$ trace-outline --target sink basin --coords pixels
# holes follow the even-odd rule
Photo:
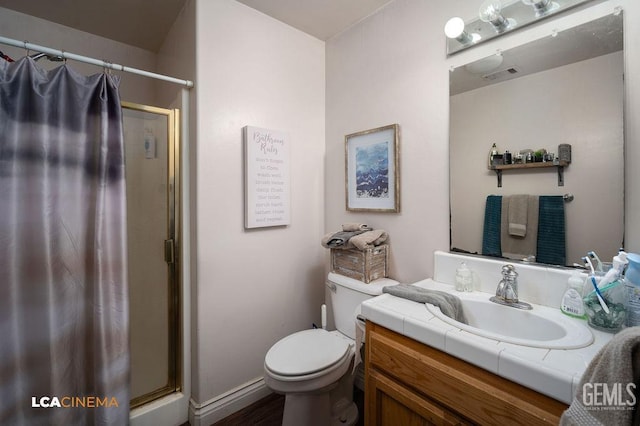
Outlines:
[[[593,335],[586,325],[579,320],[570,318],[562,314],[560,310],[534,304],[532,310],[523,310],[497,304],[489,301],[490,295],[474,293],[456,293],[460,298],[468,324],[464,324],[444,315],[439,307],[429,304],[425,305],[428,311],[438,318],[458,328],[477,335],[504,342],[533,347],[552,349],[574,349],[590,345],[594,339]]]

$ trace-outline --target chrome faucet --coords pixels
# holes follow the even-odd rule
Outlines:
[[[515,266],[508,264],[502,267],[502,280],[500,281],[496,290],[496,295],[490,298],[491,301],[502,305],[528,310],[533,309],[531,305],[527,303],[518,301],[518,287],[517,280],[518,274],[515,270]]]

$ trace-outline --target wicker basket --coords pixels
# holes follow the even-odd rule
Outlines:
[[[376,247],[370,248],[364,250],[352,249],[331,249],[331,271],[343,275],[362,281],[367,284],[374,280],[387,277],[388,273],[387,261],[388,259],[388,245],[381,245]]]

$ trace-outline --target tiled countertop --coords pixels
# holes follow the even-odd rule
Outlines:
[[[612,334],[590,329],[594,336],[594,341],[591,345],[577,349],[545,349],[516,345],[479,336],[460,329],[441,320],[428,311],[424,304],[392,296],[387,293],[362,303],[362,314],[369,320],[403,335],[457,357],[500,376],[542,393],[570,405],[583,373],[591,360],[601,348],[612,338]],[[453,291],[452,286],[427,279],[414,284],[421,287],[446,291]],[[571,321],[586,323],[582,320],[570,318]],[[487,298],[493,295],[487,294]]]

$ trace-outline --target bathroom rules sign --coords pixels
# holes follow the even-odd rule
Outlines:
[[[244,126],[243,131],[243,141],[245,178],[245,229],[290,225],[290,146],[288,134],[282,132],[249,126]]]

